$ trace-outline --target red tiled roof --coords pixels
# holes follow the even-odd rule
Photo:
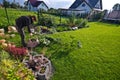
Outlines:
[[[32,6],[34,7],[38,7],[40,5],[41,1],[35,0],[29,0]]]
[[[42,1],[34,0],[27,0],[30,1],[30,2],[33,7],[37,7],[42,3],[43,3],[47,6],[45,7],[49,7]]]

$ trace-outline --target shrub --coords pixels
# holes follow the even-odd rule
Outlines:
[[[0,53],[0,61],[4,59],[6,59],[10,58],[10,56],[6,51],[2,50]]]
[[[39,22],[40,25],[49,27],[53,26],[53,22],[51,17],[50,16],[46,16],[40,15],[39,20],[38,18]]]
[[[5,48],[4,48],[9,54],[10,52],[10,56],[11,54],[14,58],[22,60],[24,56],[26,56],[28,52],[29,51],[25,48],[20,48],[9,46]]]
[[[88,24],[88,20],[86,19],[81,19],[83,18],[77,19],[75,19],[75,16],[72,16],[71,18],[70,16],[67,22],[68,26],[71,27],[80,27],[78,28],[88,27],[87,22]]]
[[[67,21],[67,25],[70,27],[74,27],[75,25],[75,15],[73,15],[69,17]]]
[[[2,77],[0,77],[0,80],[34,80],[35,78],[31,70],[30,70],[26,68],[25,67],[24,65],[16,61],[8,59],[3,59],[5,60],[2,60],[0,64],[1,64],[0,73],[1,76],[2,74]]]
[[[0,52],[0,80],[34,80],[35,78],[31,70],[28,69],[24,66],[25,65],[16,60],[11,57],[10,57],[9,53],[3,50]]]
[[[79,25],[78,27],[81,28],[89,27],[88,22],[88,20],[87,19],[83,19]]]
[[[64,26],[58,26],[57,28],[56,26],[56,31],[59,32],[66,31],[70,30],[70,28],[66,26],[62,27]]]

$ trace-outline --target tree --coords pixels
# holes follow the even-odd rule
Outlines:
[[[52,14],[56,14],[57,13],[57,9],[51,8],[47,11]]]
[[[3,6],[7,8],[10,7],[10,2],[9,2],[5,0],[4,0],[3,5]]]
[[[118,3],[116,3],[113,7],[113,9],[114,11],[119,10],[120,10],[120,4]]]

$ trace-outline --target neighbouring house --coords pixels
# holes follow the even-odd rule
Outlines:
[[[48,11],[49,8],[48,7],[45,3],[44,1],[34,0],[28,0],[27,4],[28,6],[28,10],[30,11],[34,11],[41,10]]]
[[[117,11],[112,10],[114,11],[107,12],[104,18],[104,20],[105,20],[118,21],[120,21],[120,10],[115,10]]]
[[[68,14],[74,13],[76,15],[83,13],[89,13],[94,10],[95,11],[101,11],[102,9],[102,0],[75,0],[75,2],[69,7],[70,8],[66,10],[64,9],[60,10],[63,12],[66,12]]]
[[[113,10],[108,12],[109,11],[104,12],[106,13],[104,17],[104,20],[115,21],[120,21],[120,4],[117,4],[113,6]]]

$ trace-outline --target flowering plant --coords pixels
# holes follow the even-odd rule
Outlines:
[[[28,50],[26,48],[22,48],[10,46],[5,47],[7,48],[3,48],[9,53],[11,53],[9,54],[16,58],[23,59],[23,57],[27,55],[28,54]]]

